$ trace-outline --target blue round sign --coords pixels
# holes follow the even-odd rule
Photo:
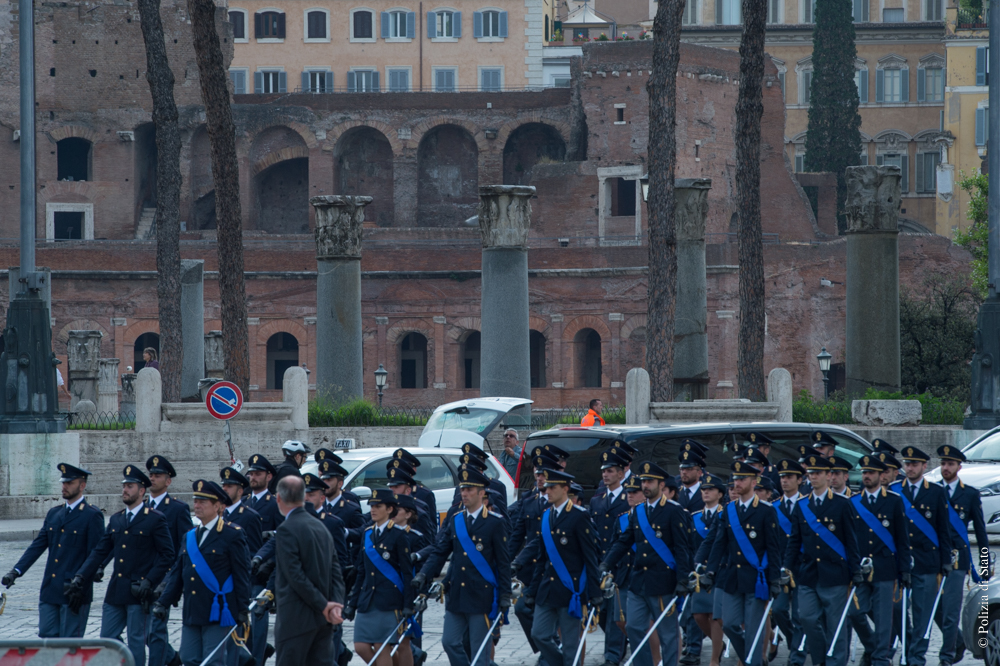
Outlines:
[[[227,420],[236,416],[242,408],[243,402],[243,396],[238,386],[231,382],[222,381],[214,384],[207,393],[206,400],[206,406],[210,414],[216,419]]]

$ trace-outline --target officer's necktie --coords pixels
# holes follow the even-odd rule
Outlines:
[[[954,492],[955,486],[949,484],[948,489],[949,498],[952,498]]]
[[[127,524],[129,524],[130,525],[133,519],[134,515],[130,510],[127,514]]]
[[[685,501],[689,501],[691,497],[691,493],[689,488],[685,487],[684,489],[683,487],[683,497]]]
[[[868,496],[869,502],[870,507],[874,507],[876,500],[876,496],[872,494],[869,494]]]
[[[197,528],[197,532],[196,534],[198,545],[200,545],[203,537],[208,528],[201,526]]]
[[[253,495],[251,495],[251,497],[249,501],[249,504],[250,508],[255,508],[255,506],[257,502],[257,497]]]
[[[821,507],[822,503],[822,499],[814,496],[814,500],[816,508],[817,508]]]
[[[785,512],[787,513],[791,513],[792,509],[792,502],[790,499],[786,499],[785,504]]]
[[[910,494],[910,498],[911,502],[915,501],[915,496],[916,498],[918,486],[913,484],[909,484]]]

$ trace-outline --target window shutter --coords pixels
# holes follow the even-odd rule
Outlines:
[[[508,14],[505,10],[499,13],[499,37],[504,38],[508,38]]]
[[[881,104],[884,100],[884,70],[878,69],[876,73],[876,102]]]
[[[437,37],[436,28],[436,24],[437,12],[427,12],[428,39],[433,39]]]
[[[380,79],[380,73],[375,70],[372,74],[372,92],[379,92],[380,90],[379,77]]]
[[[861,16],[863,0],[854,0],[853,9],[853,13],[852,17],[854,22],[858,22],[862,21]]]
[[[415,12],[408,12],[407,14],[406,33],[407,37],[411,39],[415,38]]]
[[[277,37],[282,39],[285,38],[285,14],[280,12],[277,16],[277,30],[278,34]]]
[[[301,92],[312,92],[310,84],[310,73],[307,71],[303,71],[301,74]]]
[[[324,92],[328,93],[332,93],[334,90],[334,72],[326,72],[324,78]]]
[[[909,184],[908,155],[901,155],[901,191],[904,193],[909,192]]]
[[[453,34],[454,38],[460,38],[462,34],[462,12],[458,11],[453,12]]]
[[[381,37],[384,39],[388,39],[390,34],[390,29],[389,12],[380,12]]]
[[[868,103],[869,99],[869,73],[867,68],[860,70],[860,84],[859,99],[860,103]]]
[[[263,74],[260,72],[254,72],[254,94],[262,94],[263,90]],[[978,120],[978,114],[977,117]]]
[[[356,72],[347,72],[347,82],[348,92],[356,92]]]
[[[278,93],[287,93],[287,74],[284,72],[280,72],[278,78],[279,79],[278,86]]]
[[[876,158],[876,166],[882,166],[884,161],[882,155],[877,155]]]
[[[935,90],[936,94],[942,102],[944,99],[944,90],[947,84],[946,72],[946,68],[943,67],[941,70],[941,81],[940,85],[936,91]]]
[[[483,16],[482,12],[474,12],[474,38],[481,38],[483,35]]]
[[[985,117],[986,109],[980,108],[975,111],[975,146],[981,146],[985,145]]]
[[[926,70],[923,68],[917,68],[917,102],[924,102],[926,98]]]
[[[924,172],[925,162],[925,155],[922,153],[917,153],[916,158],[916,191],[920,193],[925,191],[925,186],[926,180]]]
[[[905,68],[900,71],[901,83],[901,102],[909,102],[909,68]]]
[[[800,173],[804,171],[804,155],[795,155],[795,172]]]
[[[986,47],[977,47],[976,52],[976,86],[986,86]]]
[[[804,23],[813,23],[813,9],[812,0],[803,0],[804,18]]]
[[[716,25],[721,25],[723,21],[722,17],[723,13],[723,0],[715,0],[715,21]]]
[[[785,100],[785,72],[779,72],[778,75],[779,86],[780,86],[782,97],[783,103]]]
[[[254,13],[254,35],[256,39],[262,38],[263,28],[262,21],[262,17],[260,13]]]
[[[813,71],[807,71],[802,73],[802,89],[800,92],[801,97],[800,104],[807,105],[810,103],[811,89],[811,80],[813,75]]]

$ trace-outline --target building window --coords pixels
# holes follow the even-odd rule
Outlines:
[[[883,23],[901,23],[905,22],[905,12],[904,8],[885,8],[883,11]]]
[[[235,95],[247,94],[247,74],[246,70],[230,70],[229,74],[233,84]]]
[[[786,96],[785,92],[786,88],[785,80],[786,76],[786,72],[782,70],[778,72],[778,80],[782,96],[782,101],[786,103]]]
[[[721,25],[739,25],[741,22],[741,5],[740,0],[716,0],[716,24]]]
[[[457,69],[446,69],[434,68],[434,88],[435,92],[456,92]]]
[[[940,162],[940,153],[936,151],[932,152],[918,153],[916,156],[916,191],[919,193],[932,193],[936,192],[936,171],[937,167]]]
[[[942,102],[944,90],[944,69],[939,67],[932,68],[918,68],[917,73],[918,77],[917,81],[918,87],[918,102]]]
[[[908,102],[908,68],[894,68],[892,69],[881,69],[877,70],[876,89],[876,102],[883,103],[897,103]]]
[[[448,10],[442,10],[428,13],[428,37],[432,39],[456,39],[461,37],[461,12],[456,12]]]
[[[51,203],[46,203],[46,239],[50,241],[67,240],[94,240],[94,221],[93,204]]]
[[[802,0],[802,16],[803,20],[802,22],[807,24],[814,23],[815,19],[815,10],[816,0]]]
[[[306,22],[306,40],[328,41],[328,13],[324,10],[310,10],[305,14]]]
[[[853,0],[853,6],[852,17],[855,22],[870,22],[870,0]]]
[[[374,39],[374,34],[373,27],[374,21],[372,12],[368,10],[354,10],[351,23],[352,31],[351,38],[355,40],[370,40]]]
[[[71,137],[57,141],[57,180],[62,181],[91,181],[92,143],[86,139],[75,137]]]
[[[381,12],[381,35],[383,39],[413,39],[415,35],[415,13],[404,11]]]
[[[277,11],[267,11],[255,13],[255,39],[284,39],[285,35],[285,14]]]
[[[811,93],[811,82],[813,74],[812,69],[801,72],[800,81],[799,104],[804,105],[809,105]]]
[[[333,72],[323,70],[317,71],[311,71],[307,70],[302,72],[302,92],[317,93],[332,93],[334,86],[334,76]]]
[[[896,166],[900,168],[901,172],[901,191],[906,194],[909,190],[908,183],[908,156],[904,153],[886,153],[877,156],[877,165],[882,166]]]
[[[562,88],[569,88],[571,85],[571,77],[561,77],[557,76],[553,78],[553,87]]]
[[[474,36],[477,38],[507,38],[507,12],[495,10],[487,10],[480,12],[474,12]]]
[[[987,145],[988,129],[989,116],[987,107],[976,109],[975,116],[975,146],[983,146]]]
[[[943,0],[925,0],[925,16],[924,20],[929,21],[941,21],[943,18]]]
[[[407,69],[388,69],[389,92],[410,92],[410,71]]]
[[[684,11],[682,18],[682,23],[685,25],[698,25],[698,0],[686,0]]]
[[[976,86],[983,86],[987,85],[988,74],[989,70],[989,47],[977,47],[976,52]]]
[[[801,173],[805,171],[804,166],[804,148],[801,152],[797,147],[796,152],[794,159],[794,171],[797,173]]]
[[[496,68],[485,68],[480,70],[480,90],[484,92],[502,92],[502,80],[503,70]]]
[[[234,41],[247,41],[246,26],[246,12],[242,10],[231,10],[228,12],[229,20],[233,29],[233,37]]]
[[[273,71],[260,71],[255,73],[255,94],[285,93],[287,90],[287,80],[285,72],[271,70]]]
[[[360,93],[369,92],[379,92],[379,72],[374,70],[353,70],[348,73],[348,92],[356,92]]]
[[[767,22],[771,24],[778,24],[782,23],[781,8],[781,0],[768,0],[768,15]]]
[[[863,104],[868,102],[869,81],[867,69],[859,69],[855,71],[855,83],[857,87],[859,99],[859,103]]]

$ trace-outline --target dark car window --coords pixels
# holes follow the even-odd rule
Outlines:
[[[357,487],[361,486],[365,486],[369,488],[383,488],[387,486],[388,480],[388,475],[385,464],[390,458],[384,458],[370,461],[348,484],[348,490],[352,490]]]
[[[456,486],[454,476],[451,469],[441,457],[437,456],[418,456],[421,464],[416,471],[415,480],[430,490],[435,490],[453,488]]]
[[[535,487],[531,454],[536,447],[543,446],[547,443],[553,444],[571,454],[569,465],[587,472],[585,460],[595,461],[601,452],[610,446],[614,437],[580,436],[568,436],[545,435],[538,437],[531,437],[526,442],[526,447],[521,464],[520,482],[517,487],[522,490],[529,490]],[[600,482],[600,472],[598,464],[596,474],[597,481]],[[588,487],[585,482],[577,478],[576,482]],[[576,475],[568,467],[566,472]],[[595,488],[596,484],[589,487]]]

